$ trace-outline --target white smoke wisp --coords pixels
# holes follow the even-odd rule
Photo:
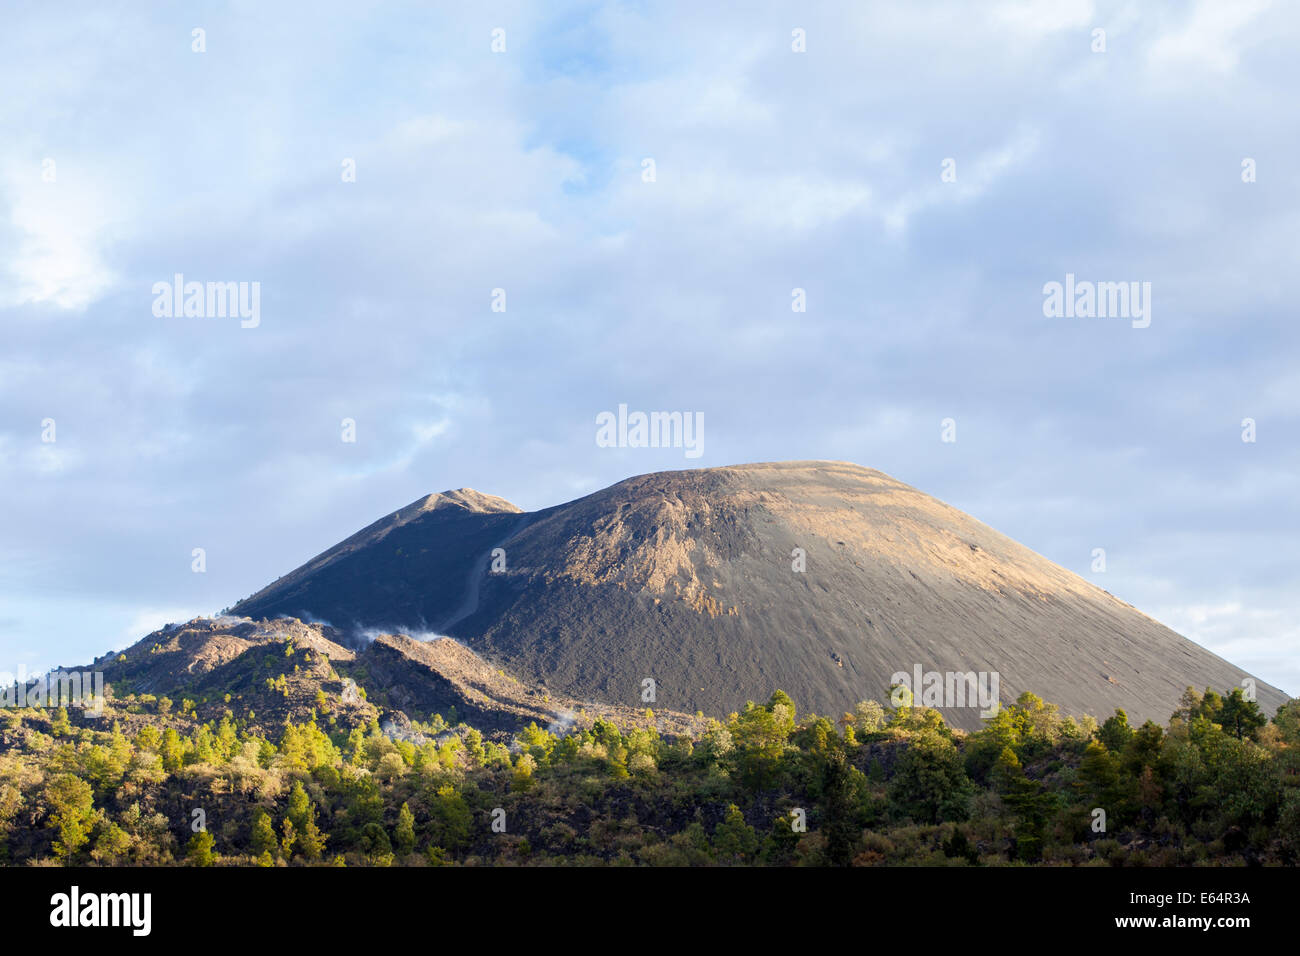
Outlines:
[[[393,633],[392,630],[379,628],[368,628],[368,629],[353,631],[352,636],[355,640],[366,645],[373,643],[377,638],[384,635]]]
[[[546,732],[555,736],[565,736],[573,730],[576,724],[577,714],[573,711],[563,710],[555,715],[555,719],[547,725]]]
[[[367,644],[373,643],[376,638],[386,635],[403,636],[422,643],[428,643],[439,640],[450,640],[462,648],[469,649],[464,643],[452,636],[425,629],[400,626],[390,626],[388,627],[370,627],[356,632],[356,636]]]
[[[400,726],[395,720],[389,719],[381,723],[380,729],[383,734],[394,740],[399,740],[421,746],[429,740],[427,736],[410,726]]]
[[[415,632],[403,632],[409,637],[423,643],[428,643],[437,640],[446,640],[451,641],[462,648],[469,649],[464,643],[452,636],[431,631],[417,631]]]

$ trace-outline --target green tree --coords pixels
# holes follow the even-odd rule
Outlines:
[[[1057,801],[1040,782],[1029,779],[1015,754],[1010,748],[1006,748],[994,768],[993,775],[995,785],[1005,804],[1016,815],[1015,829],[1017,854],[1022,860],[1035,861],[1041,857],[1044,826]]]
[[[1247,740],[1242,741],[1225,734],[1210,761],[1215,773],[1212,790],[1213,804],[1218,813],[1221,825],[1228,826],[1236,825],[1246,828],[1267,824],[1274,820],[1284,795],[1284,786],[1278,761],[1272,759],[1267,751]]]
[[[525,752],[517,756],[512,777],[512,790],[516,792],[526,792],[532,788],[532,775],[538,763],[531,753]]]
[[[1170,808],[1178,819],[1189,825],[1195,820],[1203,805],[1202,796],[1209,779],[1209,773],[1200,748],[1191,738],[1188,728],[1182,724],[1175,724],[1175,729],[1168,734],[1162,748],[1159,764],[1160,777],[1167,783]]]
[[[50,816],[58,835],[54,843],[55,855],[65,860],[71,859],[86,845],[97,818],[91,785],[70,773],[64,773],[54,778],[46,787],[45,799],[50,811]]]
[[[473,766],[481,766],[484,760],[486,752],[483,743],[482,732],[472,727],[465,735],[464,739],[465,745],[465,752],[469,756]]]
[[[459,848],[468,842],[472,820],[471,812],[466,802],[451,783],[439,787],[431,804],[432,827],[433,835],[432,843],[437,846],[452,850]]]
[[[1239,741],[1246,737],[1254,738],[1260,728],[1267,724],[1267,719],[1255,701],[1246,699],[1242,688],[1237,687],[1224,699],[1221,707],[1214,719],[1229,733],[1233,734]]]
[[[965,748],[965,767],[970,776],[976,780],[983,782],[987,780],[995,765],[1007,749],[1014,751],[1020,742],[1020,725],[1013,708],[1000,708],[993,717],[985,719],[984,726],[977,732],[968,736]]]
[[[286,817],[282,822],[282,834],[280,842],[280,848],[283,855],[286,859],[291,859],[298,841],[296,829],[292,821]]]
[[[66,736],[71,735],[72,729],[68,713],[65,707],[59,707],[51,721],[51,733],[57,737]]]
[[[322,855],[326,838],[321,832],[316,822],[316,808],[309,798],[301,782],[297,781],[291,791],[285,821],[286,840],[291,833],[293,837],[290,847],[286,849],[286,856],[292,856],[293,852],[299,852],[308,861],[318,860]]]
[[[790,813],[777,815],[771,831],[762,846],[762,860],[769,865],[787,865],[792,861],[802,834],[794,830],[794,818]]]
[[[732,720],[729,729],[734,748],[731,755],[744,785],[752,789],[760,789],[772,786],[777,782],[781,759],[785,752],[789,737],[794,728],[795,707],[788,695],[779,690],[774,692],[766,706],[749,702],[743,712]]]
[[[533,756],[536,761],[543,763],[547,761],[557,742],[557,738],[541,728],[533,721],[518,734],[518,739],[523,748]]]
[[[366,825],[362,830],[360,843],[361,849],[370,865],[387,866],[393,862],[392,844],[387,834],[379,824],[372,823]]]
[[[1207,687],[1201,699],[1198,712],[1195,716],[1205,717],[1217,723],[1217,716],[1223,708],[1223,698],[1212,689]]]
[[[964,769],[962,760],[952,742],[935,731],[923,731],[913,737],[897,761],[894,775],[888,787],[888,801],[894,815],[900,818],[909,818],[919,823],[933,824],[947,820],[964,820],[968,815],[969,800],[974,788]]]
[[[1098,738],[1110,753],[1121,753],[1133,735],[1133,730],[1129,724],[1126,712],[1121,709],[1117,709],[1112,717],[1108,718],[1103,724],[1098,732]]]
[[[853,726],[860,735],[865,735],[879,732],[886,726],[887,716],[884,708],[876,700],[864,700],[855,705],[853,716]]]
[[[215,859],[212,850],[214,843],[214,837],[204,829],[193,835],[187,844],[187,859],[191,865],[207,867],[213,865]]]
[[[1278,829],[1284,851],[1292,863],[1300,862],[1300,789],[1290,788],[1280,809]]]
[[[991,778],[996,790],[1002,794],[1009,792],[1019,780],[1025,779],[1022,766],[1012,747],[1006,746],[991,769]]]
[[[865,775],[849,763],[843,749],[837,746],[826,756],[819,784],[821,815],[821,829],[826,841],[826,858],[832,865],[845,866],[851,862],[862,830],[862,803],[869,786]]]
[[[1164,729],[1148,719],[1130,737],[1120,756],[1120,764],[1121,772],[1135,777],[1140,775],[1145,767],[1155,767],[1159,763],[1164,736]]]
[[[748,825],[737,805],[733,803],[728,808],[723,820],[715,829],[713,844],[715,855],[720,861],[742,863],[751,861],[758,850],[758,839],[753,828]]]
[[[1280,707],[1275,715],[1273,722],[1279,729],[1283,741],[1289,745],[1294,746],[1300,745],[1300,699],[1292,699]]]
[[[132,842],[130,836],[119,826],[114,822],[102,828],[96,839],[90,855],[99,865],[110,866],[126,863]]]
[[[175,728],[169,727],[164,730],[159,752],[163,762],[163,768],[169,772],[174,772],[180,769],[184,764],[185,748],[180,736]]]
[[[405,857],[414,851],[416,840],[414,825],[414,817],[407,802],[403,802],[399,811],[398,821],[394,835],[394,840],[398,854]]]
[[[251,839],[251,848],[254,853],[260,855],[266,853],[274,855],[278,849],[278,843],[274,829],[271,815],[264,809],[258,808],[254,815]]]
[[[1123,810],[1123,796],[1120,781],[1119,761],[1099,741],[1088,744],[1077,772],[1074,784],[1076,790],[1089,809],[1098,808],[1106,810],[1109,815],[1118,817]]]

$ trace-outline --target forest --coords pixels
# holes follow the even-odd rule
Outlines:
[[[951,729],[932,708],[865,701],[838,717],[802,714],[781,690],[725,719],[701,721],[699,733],[661,736],[652,711],[629,727],[598,718],[560,734],[531,723],[515,733],[489,736],[449,715],[427,714],[395,733],[377,720],[340,727],[323,693],[306,719],[269,728],[231,699],[219,718],[199,720],[198,701],[131,693],[117,699],[111,692],[98,719],[74,709],[12,708],[0,713],[0,861],[7,865],[380,866],[507,865],[735,866],[1192,866],[1295,865],[1300,859],[1300,700],[1287,703],[1271,721],[1237,688],[1226,694],[1189,689],[1166,725],[1131,726],[1122,710],[1099,722],[1060,715],[1056,707],[1027,692],[971,734]]]

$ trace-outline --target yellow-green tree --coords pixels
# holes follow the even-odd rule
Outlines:
[[[89,784],[70,773],[65,773],[54,778],[46,787],[45,798],[50,811],[50,817],[58,834],[54,844],[55,855],[66,860],[76,855],[88,842],[97,817],[93,801],[93,791]]]
[[[414,826],[414,817],[407,802],[403,802],[399,811],[398,822],[394,832],[394,843],[397,851],[400,855],[405,856],[413,852],[416,841]]]
[[[193,834],[187,845],[187,859],[192,866],[212,866],[215,859],[213,852],[214,838],[205,829]]]

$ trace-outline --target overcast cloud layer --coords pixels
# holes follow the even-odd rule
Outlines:
[[[1267,3],[833,4],[616,4],[302,4],[238,3],[8,6],[0,45],[0,670],[81,663],[167,622],[222,609],[380,516],[429,492],[468,485],[532,509],[572,499],[639,472],[779,459],[841,458],[881,469],[970,513],[1292,694],[1300,693],[1297,296],[1300,8]],[[704,413],[704,451],[597,448],[594,417],[619,406]],[[1151,282],[1151,326],[1116,318],[1045,318],[1043,286],[1072,273],[1085,280]],[[260,282],[262,321],[154,316],[152,286],[178,273],[191,280]],[[356,443],[340,441],[343,418],[356,420]],[[190,570],[195,547],[206,549],[207,573]],[[792,289],[806,289],[807,312],[792,312]],[[492,289],[506,289],[506,312],[491,311]],[[941,442],[942,419],[955,420],[957,442]]]

